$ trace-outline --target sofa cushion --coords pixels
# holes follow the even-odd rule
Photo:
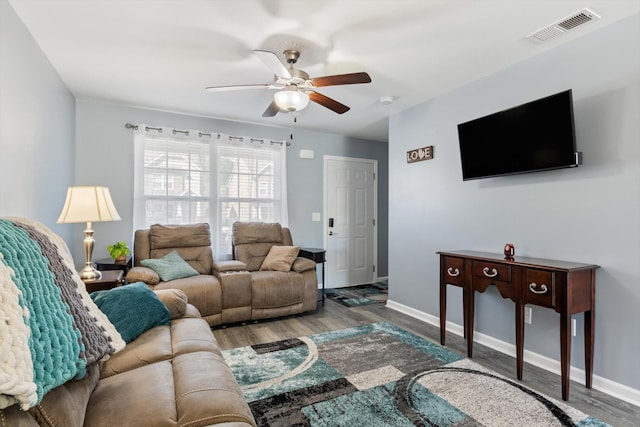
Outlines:
[[[273,243],[257,243],[253,244],[240,245],[235,247],[235,255],[236,259],[244,263],[245,263],[247,271],[259,271],[265,258],[273,245]]]
[[[285,307],[296,304],[302,303],[304,298],[304,280],[301,274],[293,272],[267,271],[257,271],[252,273],[252,308],[255,309]]]
[[[129,343],[145,331],[159,325],[168,324],[170,320],[170,315],[167,308],[147,285],[142,282],[132,284],[104,291],[92,292],[91,297],[97,305],[106,315],[120,333],[125,342]]]
[[[153,290],[170,289],[180,289],[187,295],[189,303],[196,307],[203,317],[218,314],[222,311],[222,292],[220,282],[215,276],[202,274],[194,276],[160,283]]]
[[[312,260],[306,258],[298,257],[294,262],[290,270],[300,273],[311,270],[315,270],[316,266],[316,262]]]
[[[150,235],[149,233],[150,249],[152,250],[181,247],[211,246],[210,233],[210,228],[208,224],[204,223],[199,224],[169,225],[155,224],[150,226]]]
[[[201,274],[211,274],[213,266],[213,257],[211,247],[210,229],[209,224],[203,223],[199,224],[183,225],[167,225],[155,224],[150,226],[148,235],[149,243],[149,253],[138,261],[148,258],[156,259],[160,258],[175,249],[185,261]],[[134,248],[139,243],[135,242]]]
[[[171,359],[178,355],[198,351],[208,351],[221,354],[220,349],[211,332],[210,327],[207,322],[200,318],[180,318],[172,321],[170,325],[164,325],[156,327],[144,332],[132,342],[128,344],[124,350],[114,355],[102,363],[100,372],[101,378],[123,373],[156,362]]]
[[[157,259],[149,259],[141,261],[142,265],[156,271],[162,281],[167,281],[194,276],[200,273],[192,267],[174,250],[170,252],[161,258]]]
[[[185,292],[179,289],[162,289],[154,291],[156,295],[162,302],[168,310],[172,319],[183,317],[185,315],[188,302],[188,298]]]
[[[156,271],[150,268],[141,266],[137,266],[132,268],[127,272],[126,279],[128,283],[140,282],[144,282],[150,285],[157,285],[160,281],[160,277]]]
[[[227,422],[245,423],[249,425],[256,425],[241,390],[221,355],[209,352],[195,352],[177,356],[172,360],[156,362],[127,372],[121,375],[114,375],[100,380],[89,402],[86,415],[85,425],[95,427],[111,427],[115,425],[122,427],[137,427],[141,426],[168,427],[182,426],[197,427]]]
[[[300,246],[280,246],[274,245],[270,249],[259,270],[268,270],[288,272],[289,271],[299,252]]]
[[[282,243],[282,226],[278,223],[248,222],[235,222],[232,226],[232,242],[234,246],[257,243]]]

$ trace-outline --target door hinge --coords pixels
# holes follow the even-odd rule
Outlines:
[[[375,228],[376,222],[375,217],[373,220],[373,225]]]
[[[373,265],[372,267],[374,274],[376,270],[375,269],[375,265]]]

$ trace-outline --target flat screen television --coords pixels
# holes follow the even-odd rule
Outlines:
[[[466,122],[458,124],[458,131],[463,180],[468,180],[579,166],[579,161],[576,149],[573,114],[572,91],[567,90],[562,92]]]

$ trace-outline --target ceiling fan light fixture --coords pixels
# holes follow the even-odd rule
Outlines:
[[[309,104],[309,96],[306,92],[299,91],[297,87],[292,85],[293,86],[288,86],[284,89],[275,93],[274,96],[274,100],[280,109],[290,112],[298,111],[303,109]]]

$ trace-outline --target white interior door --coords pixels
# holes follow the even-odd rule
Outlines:
[[[376,280],[375,261],[377,254],[375,224],[377,208],[375,175],[377,171],[377,160],[324,156],[324,168],[325,183],[324,187],[325,235],[327,287],[339,287],[371,283]]]

